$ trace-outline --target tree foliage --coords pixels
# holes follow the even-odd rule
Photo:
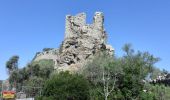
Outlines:
[[[160,58],[156,58],[152,55],[147,52],[143,52],[143,53],[139,51],[137,52],[134,51],[129,44],[125,45],[123,48],[124,52],[125,50],[125,54],[121,59],[121,66],[123,70],[124,74],[122,76],[120,81],[119,79],[119,88],[121,91],[124,97],[125,98],[129,100],[134,99],[140,98],[139,97],[139,95],[141,91],[143,91],[144,82],[143,84],[142,80],[144,80],[146,78],[149,73],[151,73],[155,63],[160,60],[158,59]]]
[[[92,86],[90,94],[91,94],[91,99],[96,99],[97,94],[98,95],[101,95],[100,99],[102,99],[102,98],[106,100],[112,97],[110,97],[113,92],[114,92],[117,85],[116,84],[118,75],[122,73],[122,69],[120,67],[116,67],[118,66],[118,60],[115,59],[117,58],[114,58],[106,53],[107,52],[101,52],[96,55],[95,56],[92,61],[90,61],[83,67],[81,75],[82,73],[90,82]]]
[[[44,81],[50,77],[50,75],[52,72],[54,68],[54,64],[52,60],[39,60],[41,61],[29,63],[26,67],[16,70],[13,70],[10,75],[9,77],[10,85],[11,83],[11,88],[16,88],[17,92],[21,92],[19,91],[23,90],[23,86],[30,87],[43,87],[44,83]],[[25,90],[30,92],[28,93],[32,93],[30,91],[32,90],[27,90]]]
[[[44,97],[49,97],[54,98],[50,100],[68,100],[66,99],[75,100],[88,100],[89,96],[89,88],[88,81],[83,78],[83,77],[76,74],[69,74],[69,72],[62,72],[58,74],[51,77],[45,84],[43,89],[43,93]]]
[[[13,73],[11,72],[18,69],[18,64],[19,56],[12,56],[6,63],[6,67],[8,71],[9,74]]]
[[[112,85],[114,88],[112,92],[108,97],[108,99],[121,99],[119,100],[127,99],[125,100],[139,99],[141,92],[144,88],[144,84],[143,80],[153,71],[154,65],[158,60],[159,62],[159,58],[157,58],[147,52],[139,52],[141,51],[136,52],[132,49],[130,44],[126,44],[123,48],[123,49],[125,53],[123,57],[119,57],[119,58],[109,56],[104,53],[102,55],[100,54],[93,59],[93,61],[89,62],[88,63],[84,68],[82,72],[85,77],[89,80],[92,85],[93,88],[91,88],[93,92],[91,96],[94,98],[97,96],[95,94],[99,95],[98,94],[98,93],[102,96],[104,96],[101,92],[105,93],[105,88],[104,84],[108,82],[102,77],[104,71],[104,76],[107,80],[108,76],[112,76],[113,77],[109,77],[108,87],[107,87],[109,91],[107,91],[108,94],[111,89],[112,91]],[[106,97],[105,100],[107,100]],[[102,82],[104,81],[105,83]],[[116,79],[116,83],[115,81]]]
[[[126,44],[123,48],[124,54],[122,57],[117,57],[108,55],[105,51],[99,53],[94,56],[94,58],[90,59],[78,73],[79,74],[71,74],[68,72],[63,72],[56,74],[53,73],[54,69],[54,62],[51,60],[42,60],[30,63],[24,68],[18,70],[18,61],[19,57],[15,56],[9,59],[6,65],[6,67],[11,73],[9,78],[10,82],[16,83],[17,90],[22,88],[18,86],[42,87],[43,87],[43,95],[37,99],[42,100],[67,100],[65,99],[72,100],[110,100],[158,100],[163,98],[168,98],[168,96],[163,94],[163,93],[167,94],[168,93],[164,86],[154,86],[151,84],[147,85],[144,81],[149,75],[152,80],[158,75],[164,73],[169,73],[166,71],[160,71],[159,69],[155,68],[154,64],[160,60],[160,59],[154,56],[147,52],[136,51],[132,49],[130,44]],[[27,91],[32,92],[29,88]],[[37,94],[40,91],[36,91]],[[49,50],[48,48],[44,51]]]

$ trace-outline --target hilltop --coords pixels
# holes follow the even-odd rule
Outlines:
[[[84,13],[80,13],[74,16],[68,15],[66,16],[65,31],[65,36],[64,40],[61,45],[60,48],[56,49],[49,49],[45,50],[42,52],[37,53],[34,59],[34,61],[38,61],[44,59],[50,59],[54,61],[55,65],[55,69],[64,71],[67,70],[72,71],[76,71],[80,69],[86,62],[88,60],[93,57],[93,56],[99,52],[104,51],[106,51],[108,54],[113,55],[114,51],[114,50],[111,45],[108,45],[107,42],[107,34],[104,27],[104,16],[102,12],[96,12],[93,18],[93,20],[92,24],[87,24],[86,21],[86,14]]]

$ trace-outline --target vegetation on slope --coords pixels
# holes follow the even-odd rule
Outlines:
[[[128,44],[123,47],[124,53],[123,57],[113,57],[104,52],[99,53],[95,56],[93,60],[88,62],[79,72],[71,74],[68,72],[64,72],[52,74],[54,66],[53,61],[48,60],[44,60],[37,62],[32,63],[27,65],[27,67],[13,71],[10,75],[10,82],[16,82],[18,85],[17,90],[22,90],[19,86],[43,87],[33,92],[36,93],[31,96],[38,96],[37,99],[40,100],[66,100],[64,99],[73,100],[169,100],[170,97],[168,95],[170,92],[170,88],[162,85],[154,85],[147,82],[146,78],[152,79],[161,73],[165,73],[156,68],[155,68],[154,64],[159,61],[159,58],[155,57],[147,52],[134,51],[129,44]],[[40,94],[38,90],[43,90],[40,96],[36,94]]]
[[[27,93],[27,95],[32,96],[40,95],[41,90],[44,84],[46,79],[48,79],[52,72],[53,72],[54,68],[54,62],[51,60],[41,60],[37,62],[33,62],[26,65],[26,67],[19,69],[11,71],[11,69],[8,69],[12,72],[8,75],[10,75],[8,81],[9,79],[9,81],[11,85],[10,89],[16,89],[17,92],[21,92],[22,91]]]
[[[47,81],[46,82],[43,89],[43,96],[39,98],[40,100],[43,99],[44,99],[44,100],[48,98],[48,99],[55,100],[65,100],[69,99],[74,100],[88,100],[89,98],[89,85],[88,81],[81,76],[77,74],[69,74],[69,72],[60,72],[60,73],[53,76]]]

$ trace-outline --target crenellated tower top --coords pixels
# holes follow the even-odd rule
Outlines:
[[[67,15],[66,18],[65,33],[65,38],[67,38],[72,37],[74,33],[73,32],[72,30],[76,28],[74,27],[83,27],[86,23],[86,14],[84,13],[80,13],[75,16]]]
[[[84,13],[80,13],[74,16],[68,15],[66,17],[65,33],[65,38],[75,37],[76,36],[86,27],[89,27],[85,30],[88,31],[90,30],[88,30],[90,26],[92,30],[93,29],[94,29],[102,31],[103,29],[104,17],[102,12],[96,12],[93,18],[93,23],[91,24],[86,24],[86,14]]]
[[[93,21],[94,27],[100,30],[103,30],[104,17],[102,12],[96,12],[94,16]]]

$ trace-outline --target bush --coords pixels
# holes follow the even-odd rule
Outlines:
[[[47,81],[44,86],[43,91],[43,96],[45,96],[40,99],[43,100],[43,98],[49,97],[54,99],[50,99],[52,100],[67,100],[65,99],[74,100],[89,100],[89,86],[88,81],[81,76],[80,76],[76,74],[69,74],[69,72],[60,72],[60,73],[53,76],[48,80]]]
[[[156,99],[153,93],[151,92],[141,92],[140,95],[139,99],[142,100],[156,100]]]
[[[35,100],[56,100],[52,97],[48,97],[43,96],[39,97],[36,97]]]

